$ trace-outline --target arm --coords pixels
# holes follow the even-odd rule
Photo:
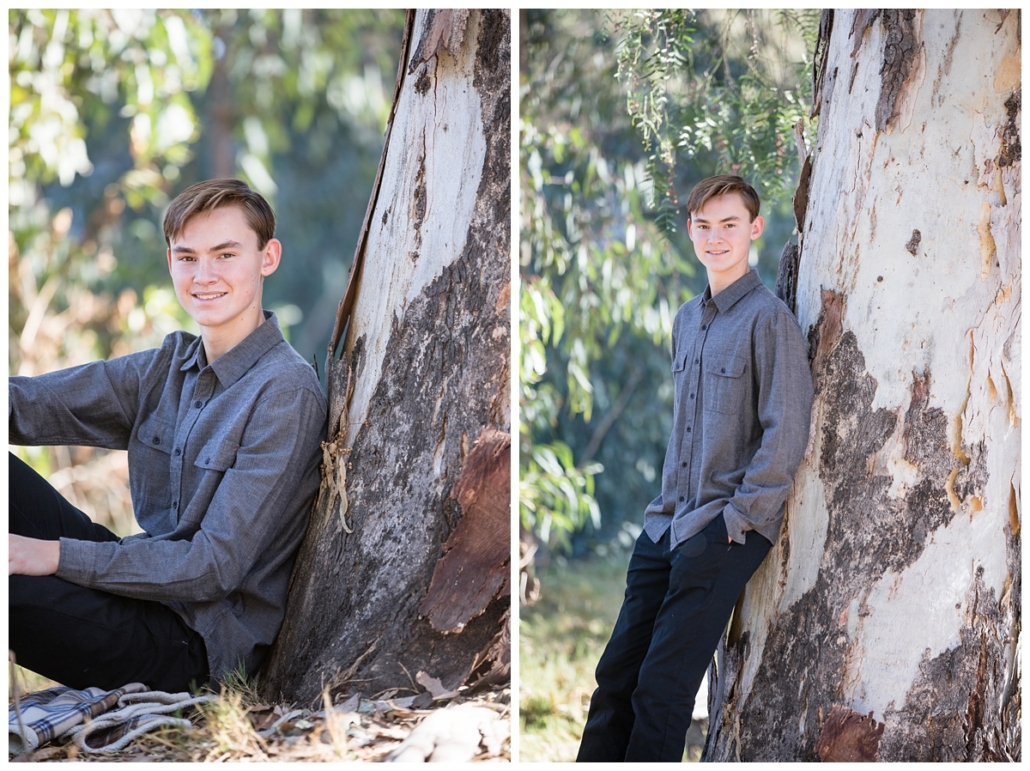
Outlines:
[[[159,537],[100,543],[62,539],[58,576],[77,584],[135,598],[168,601],[207,601],[221,599],[238,588],[259,562],[277,559],[283,553],[284,539],[296,525],[297,517],[307,517],[307,504],[318,485],[319,442],[324,438],[326,415],[324,400],[307,387],[270,394],[256,402],[232,466],[225,471],[197,530],[188,540]]]
[[[747,468],[743,479],[723,511],[728,534],[733,541],[743,542],[745,531],[777,518],[793,483],[793,479],[807,446],[813,391],[807,356],[807,347],[795,320],[784,311],[761,318],[754,332],[753,346],[757,385],[757,412],[762,431],[761,443]]]
[[[172,341],[167,339],[162,349],[145,351],[106,361],[99,361],[33,377],[13,377],[9,379],[9,442],[21,445],[81,445],[126,450],[135,419],[141,383],[152,363],[167,352]]]

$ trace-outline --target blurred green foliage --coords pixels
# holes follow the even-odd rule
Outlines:
[[[672,322],[678,307],[707,285],[685,233],[679,197],[706,176],[739,171],[760,190],[767,226],[751,257],[765,283],[773,285],[779,256],[794,227],[790,198],[799,169],[792,125],[807,109],[810,86],[806,58],[818,12],[522,10],[520,20],[520,508],[521,524],[545,547],[578,553],[632,543],[647,504],[660,490],[660,475],[673,412],[668,350]]]

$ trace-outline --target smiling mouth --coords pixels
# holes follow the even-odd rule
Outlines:
[[[215,293],[193,293],[193,298],[200,300],[211,300],[219,298],[225,295],[225,292],[219,292]]]

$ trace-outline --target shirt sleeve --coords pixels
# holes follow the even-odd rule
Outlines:
[[[99,361],[33,377],[13,377],[9,379],[9,442],[18,445],[81,445],[123,450],[127,448],[137,411],[141,380],[159,349],[129,355],[108,361]]]
[[[761,319],[755,330],[754,355],[757,384],[757,413],[762,432],[761,442],[745,472],[743,480],[723,510],[727,531],[732,540],[743,543],[745,531],[755,529],[778,518],[808,443],[813,390],[806,345],[796,321],[784,311]]]
[[[280,391],[257,401],[252,418],[245,429],[234,464],[225,471],[197,531],[188,539],[169,537],[144,538],[102,543],[63,539],[57,576],[77,584],[135,598],[161,601],[200,602],[220,600],[239,588],[258,563],[283,556],[281,540],[297,532],[297,517],[307,517],[309,503],[319,484],[319,447],[325,433],[326,414],[324,399],[306,387],[290,391]]]

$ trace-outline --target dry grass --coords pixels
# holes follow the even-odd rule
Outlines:
[[[608,560],[594,558],[569,562],[557,559],[538,573],[541,583],[541,600],[520,611],[520,761],[570,762],[575,760],[594,683],[593,671],[609,637],[620,608],[625,586],[626,557],[618,556]]]

